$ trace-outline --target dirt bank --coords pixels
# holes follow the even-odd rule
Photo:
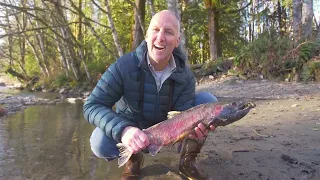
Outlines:
[[[202,169],[216,180],[253,180],[257,179],[268,180],[320,180],[320,84],[279,83],[264,81],[243,81],[231,78],[222,81],[210,82],[210,79],[204,84],[198,86],[197,91],[211,91],[218,97],[246,99],[250,99],[258,105],[250,114],[240,121],[226,127],[219,128],[214,132],[210,134],[204,147],[198,159],[199,164]],[[143,171],[143,179],[182,179],[178,174],[178,162],[169,164],[161,163],[161,159],[156,159],[145,164]],[[180,159],[175,155],[169,155],[171,158]],[[152,158],[148,156],[145,158]]]

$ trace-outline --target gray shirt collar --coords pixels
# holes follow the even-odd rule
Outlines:
[[[174,72],[176,69],[176,65],[175,60],[173,55],[172,55],[169,61],[168,67],[170,68],[171,72]],[[155,70],[150,61],[150,58],[148,54],[147,56],[147,60],[148,66],[150,70],[155,72]]]

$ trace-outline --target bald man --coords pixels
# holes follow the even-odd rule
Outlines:
[[[165,10],[154,15],[151,20],[145,39],[137,48],[136,50],[121,57],[107,69],[100,79],[85,103],[83,107],[85,119],[96,127],[91,136],[90,141],[91,149],[96,156],[110,161],[119,157],[119,151],[115,144],[122,142],[129,149],[134,153],[126,164],[125,169],[122,175],[122,179],[138,179],[140,174],[140,168],[142,161],[143,155],[142,151],[150,144],[147,136],[142,130],[167,119],[167,113],[170,111],[183,111],[200,104],[218,101],[211,93],[203,92],[195,95],[195,78],[191,70],[186,65],[186,59],[179,45],[180,41],[180,25],[178,20],[171,11]],[[208,131],[201,122],[195,129],[195,133],[189,136],[182,150],[179,169],[181,174],[191,179],[208,179],[207,175],[201,173],[195,164],[195,158],[200,151],[207,135]],[[116,104],[116,112],[111,108]],[[210,130],[215,130],[212,125]]]

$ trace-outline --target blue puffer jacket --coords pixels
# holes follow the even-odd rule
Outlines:
[[[123,56],[110,66],[100,79],[85,103],[83,107],[85,119],[99,128],[104,131],[106,135],[120,143],[122,131],[128,126],[134,126],[143,129],[151,126],[166,119],[167,113],[170,110],[182,111],[192,107],[195,94],[195,78],[191,70],[186,66],[184,57],[180,48],[174,49],[173,53],[177,68],[167,80],[163,84],[159,93],[157,90],[156,82],[149,69],[146,61],[147,49],[147,45],[144,40],[136,50]],[[117,101],[116,113],[112,108]],[[143,84],[139,83],[143,80]]]

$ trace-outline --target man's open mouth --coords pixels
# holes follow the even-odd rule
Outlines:
[[[160,50],[160,51],[165,49],[165,46],[155,45],[154,44],[154,48],[158,50]]]

